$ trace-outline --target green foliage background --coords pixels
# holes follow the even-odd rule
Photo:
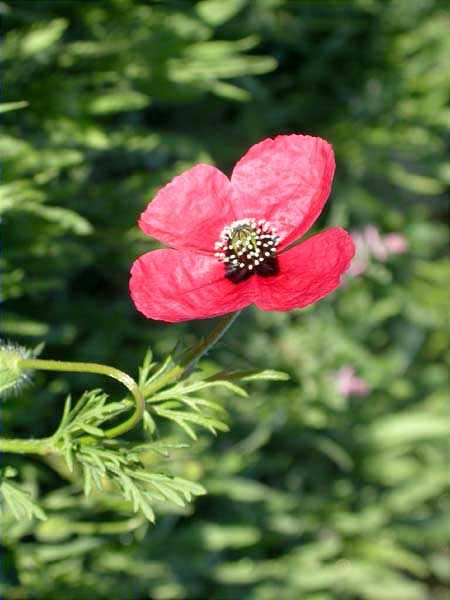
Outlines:
[[[219,396],[229,410],[231,431],[213,438],[205,433],[189,450],[174,451],[168,464],[179,474],[204,485],[209,493],[187,510],[162,505],[156,525],[148,526],[115,500],[80,499],[77,484],[38,460],[7,459],[19,472],[19,483],[41,502],[50,519],[16,522],[6,511],[3,517],[3,593],[8,599],[139,599],[360,600],[443,600],[450,597],[450,418],[446,359],[448,355],[446,282],[449,274],[444,194],[450,180],[450,163],[445,155],[450,125],[449,5],[432,0],[320,2],[287,0],[43,2],[7,1],[0,4],[6,28],[3,49],[3,103],[23,102],[27,105],[3,105],[1,212],[3,224],[1,335],[32,347],[44,340],[46,357],[106,362],[135,374],[149,344],[160,358],[180,339],[189,344],[211,326],[206,322],[172,326],[144,321],[130,304],[127,289],[129,267],[135,257],[153,247],[136,226],[136,220],[155,190],[174,175],[200,161],[214,163],[227,172],[250,144],[277,133],[306,132],[330,139],[337,155],[337,176],[331,200],[317,227],[336,224],[355,230],[374,223],[382,232],[400,232],[408,238],[408,252],[385,263],[373,261],[364,275],[348,280],[337,293],[308,310],[282,314],[246,311],[204,362],[209,367],[277,369],[289,372],[289,382],[253,383],[249,398]],[[114,396],[118,389],[93,376],[39,376],[34,387],[3,404],[3,428],[7,435],[44,437],[56,428],[65,395],[101,385]],[[368,397],[340,397],[332,376],[344,364],[352,364],[373,389]]]

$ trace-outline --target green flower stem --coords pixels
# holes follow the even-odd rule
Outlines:
[[[156,392],[167,385],[178,379],[189,369],[196,364],[199,359],[217,343],[224,334],[239,315],[241,311],[237,311],[221,318],[210,333],[191,348],[185,351],[178,360],[176,364],[150,384],[145,390],[145,396],[149,397]]]
[[[20,360],[20,366],[25,369],[38,370],[91,373],[106,375],[122,383],[131,393],[134,399],[135,409],[132,415],[125,421],[112,428],[105,430],[104,435],[108,438],[115,438],[125,433],[135,427],[140,421],[144,411],[145,403],[144,398],[136,382],[127,374],[113,367],[96,363],[72,362],[40,359],[28,358]]]
[[[0,439],[0,452],[3,452],[19,454],[38,454],[43,455],[51,453],[54,449],[52,442],[52,438],[45,438],[41,439],[30,439],[26,440],[18,439]]]

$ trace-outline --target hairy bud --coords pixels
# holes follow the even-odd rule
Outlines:
[[[21,360],[29,357],[33,355],[32,351],[13,343],[0,340],[0,397],[6,397],[18,392],[25,385],[30,382],[31,378],[29,369],[24,369],[21,365]]]

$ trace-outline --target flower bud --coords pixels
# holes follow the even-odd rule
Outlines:
[[[30,371],[21,366],[21,360],[27,358],[32,355],[32,352],[25,348],[18,345],[0,340],[0,397],[6,397],[17,392],[30,381]]]

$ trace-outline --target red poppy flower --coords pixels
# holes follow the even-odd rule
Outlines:
[[[159,192],[140,217],[139,225],[145,233],[167,244],[170,248],[151,251],[136,260],[131,270],[130,293],[137,308],[148,318],[172,322],[213,317],[238,310],[253,304],[263,310],[285,311],[306,306],[319,300],[338,287],[342,275],[349,266],[354,253],[354,245],[348,233],[340,228],[330,228],[287,250],[289,245],[305,233],[319,216],[330,192],[335,166],[332,146],[320,138],[300,135],[282,135],[272,139],[267,139],[253,146],[236,165],[230,179],[212,165],[200,164],[176,177]]]

